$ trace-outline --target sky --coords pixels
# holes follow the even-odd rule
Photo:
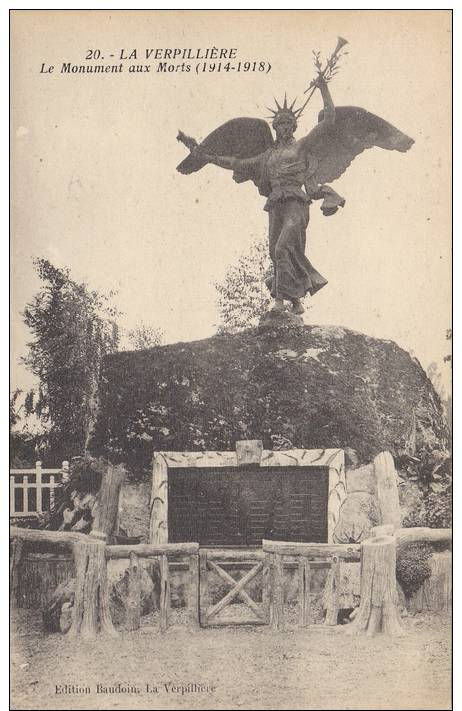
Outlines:
[[[12,386],[27,387],[31,378],[18,363],[30,336],[19,315],[40,285],[33,268],[32,257],[45,257],[58,266],[69,266],[73,278],[101,291],[117,290],[116,301],[124,328],[132,328],[141,321],[164,330],[166,342],[187,341],[212,336],[218,323],[215,284],[255,238],[264,238],[268,229],[263,199],[252,184],[235,185],[229,173],[211,165],[188,177],[174,170],[188,152],[175,138],[178,128],[200,140],[227,120],[239,116],[265,117],[275,98],[302,96],[314,74],[311,51],[319,49],[324,59],[334,48],[339,34],[349,40],[348,53],[330,87],[335,104],[360,106],[382,117],[416,140],[407,154],[372,149],[359,156],[332,187],[346,198],[345,209],[326,219],[315,204],[308,231],[307,255],[330,283],[309,302],[305,323],[341,325],[380,338],[392,339],[418,358],[425,369],[433,360],[441,364],[450,347],[444,336],[451,323],[451,20],[449,11],[347,11],[129,11],[15,11],[12,20]],[[185,48],[206,50],[211,47],[236,49],[236,62],[265,62],[269,72],[198,72],[193,71],[157,72],[158,60],[144,60],[146,49]],[[122,74],[61,74],[62,65],[120,64],[121,49],[126,57],[136,48],[137,60],[123,60]],[[297,138],[308,133],[315,123],[322,101],[316,92],[298,125]],[[128,64],[151,64],[150,72],[129,74]],[[104,59],[86,60],[89,51],[99,50]]]

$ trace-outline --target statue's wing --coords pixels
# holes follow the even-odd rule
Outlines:
[[[351,163],[355,157],[366,149],[377,146],[387,150],[396,150],[404,153],[413,145],[414,140],[400,131],[392,125],[379,117],[359,107],[342,106],[336,107],[335,122],[332,126],[323,122],[323,110],[319,115],[319,124],[301,141],[305,144],[307,155],[316,158],[313,162],[313,176],[318,183],[330,182],[341,176]]]
[[[265,152],[274,143],[270,127],[267,122],[261,119],[243,117],[233,119],[220,126],[206,137],[200,145],[209,153],[238,158],[252,158]],[[207,163],[199,157],[191,154],[176,167],[180,173],[187,174],[200,170]]]

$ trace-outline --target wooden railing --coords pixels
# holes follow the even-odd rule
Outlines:
[[[396,604],[396,547],[415,541],[443,542],[451,540],[452,532],[448,529],[395,529],[391,524],[373,528],[369,538],[360,544],[328,544],[263,541],[263,551],[237,551],[231,550],[203,551],[213,564],[211,568],[233,588],[222,600],[206,612],[212,617],[233,599],[238,597],[256,611],[254,602],[243,588],[261,569],[263,575],[262,603],[269,602],[269,623],[273,630],[284,629],[284,556],[287,563],[298,562],[298,599],[299,613],[298,624],[304,628],[311,623],[310,581],[312,569],[327,563],[331,568],[328,584],[328,601],[325,624],[336,625],[339,610],[340,562],[361,561],[361,601],[353,622],[348,631],[352,634],[365,633],[370,636],[379,631],[392,635],[403,633]],[[71,532],[43,531],[11,527],[12,551],[10,570],[11,598],[14,604],[18,587],[18,575],[24,541],[34,542],[38,541],[72,547],[76,571],[76,585],[72,624],[69,634],[93,640],[98,633],[117,635],[110,616],[107,580],[107,560],[124,558],[130,561],[128,623],[130,630],[140,627],[141,572],[139,558],[159,560],[161,582],[160,627],[162,632],[168,628],[170,609],[170,589],[169,558],[189,558],[188,605],[190,626],[199,627],[199,600],[202,580],[200,570],[201,554],[198,543],[118,545],[107,545],[104,539],[111,527],[102,516],[98,522],[97,530],[88,535]],[[218,563],[237,558],[258,564],[238,581],[221,569]],[[120,488],[121,482],[120,473],[113,471],[107,483]]]
[[[54,505],[54,498],[55,490],[67,482],[69,477],[69,461],[63,461],[61,469],[42,468],[42,462],[37,460],[35,468],[10,469],[10,517],[27,517],[43,513],[52,509]]]
[[[227,625],[268,624],[269,620],[269,568],[267,564],[267,556],[261,548],[210,548],[200,548],[200,622],[202,627]],[[210,582],[211,576],[220,580],[230,589],[218,599],[212,602]],[[233,616],[231,611],[233,603],[237,600],[251,611],[251,619],[245,619],[240,612],[237,618]],[[261,588],[261,602],[257,589],[255,600],[245,588],[250,584]],[[237,568],[240,572],[241,578],[233,577],[228,571],[228,567]],[[224,608],[228,608],[224,619],[219,617]],[[257,584],[257,578],[261,578],[261,583]]]
[[[263,540],[263,550],[268,556],[268,564],[270,572],[270,626],[274,629],[284,629],[285,624],[284,615],[284,573],[283,556],[295,557],[298,563],[298,626],[305,627],[312,623],[311,602],[311,579],[312,567],[317,567],[316,563],[322,561],[330,565],[332,572],[327,582],[327,606],[325,624],[330,625],[336,625],[339,611],[340,575],[340,561],[360,561],[360,544],[335,544],[279,542]]]
[[[129,592],[127,623],[127,627],[132,630],[140,628],[140,606],[141,584],[140,570],[138,562],[140,558],[158,560],[160,571],[160,629],[163,633],[168,628],[170,613],[170,587],[169,558],[189,557],[189,575],[187,601],[189,616],[189,623],[192,628],[197,628],[199,624],[199,543],[190,543],[163,544],[153,545],[148,544],[128,545],[106,545],[106,559],[130,559],[128,584]]]
[[[189,582],[188,605],[190,626],[196,629],[199,625],[199,543],[187,543],[152,545],[108,545],[98,537],[72,532],[34,530],[16,527],[11,527],[12,553],[10,560],[10,589],[12,604],[16,602],[19,583],[19,570],[21,562],[24,542],[39,542],[68,547],[73,551],[76,570],[76,590],[74,619],[69,634],[73,635],[80,634],[90,640],[99,632],[117,636],[110,617],[107,583],[107,559],[130,559],[129,576],[129,604],[127,624],[129,629],[138,629],[140,625],[141,573],[138,562],[140,558],[159,560],[161,587],[160,610],[160,628],[162,632],[168,628],[170,608],[170,591],[169,558],[189,558]],[[96,622],[99,618],[100,629],[96,627]]]

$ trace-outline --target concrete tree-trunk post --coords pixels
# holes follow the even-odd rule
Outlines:
[[[273,552],[271,564],[272,595],[270,603],[270,625],[273,630],[284,631],[284,581],[283,558],[281,554]]]
[[[125,471],[122,465],[112,466],[110,464],[103,476],[99,493],[97,499],[96,517],[90,535],[105,541],[114,534],[117,524],[118,519],[120,491],[125,477]]]
[[[93,639],[99,634],[117,636],[110,614],[107,576],[106,541],[113,534],[117,520],[120,491],[124,478],[124,467],[110,465],[103,476],[99,493],[97,511],[93,529],[89,536],[74,544],[74,556],[76,571],[76,585],[72,624],[68,634],[72,636],[80,635],[85,639]]]
[[[396,541],[393,535],[378,535],[363,541],[361,545],[361,596],[360,605],[353,621],[348,630],[350,634],[366,634],[371,637],[379,631],[392,636],[397,636],[404,633],[396,603]]]
[[[24,540],[18,538],[13,538],[12,545],[12,552],[10,560],[10,596],[11,604],[14,608],[18,603],[19,575],[19,569],[22,557]]]
[[[341,573],[340,566],[340,562],[338,556],[333,556],[331,560],[331,568],[326,585],[326,589],[327,593],[326,598],[326,614],[324,623],[329,626],[333,626],[337,625],[339,610],[340,586]]]
[[[131,631],[139,629],[140,625],[141,609],[141,570],[138,557],[135,552],[131,551],[129,557],[130,561],[130,565],[128,573],[128,597],[126,621],[127,629]]]
[[[381,523],[385,525],[391,525],[398,529],[401,525],[401,512],[399,500],[398,483],[398,476],[394,464],[393,456],[387,450],[377,455],[373,461],[377,484],[377,494],[381,515]]]
[[[107,577],[106,554],[106,544],[102,541],[88,535],[88,540],[82,541],[74,545],[74,556],[76,571],[76,586],[71,628],[68,633],[71,637],[81,635],[86,640],[94,640],[99,633],[114,637],[118,635],[113,625],[109,608],[109,597]]]

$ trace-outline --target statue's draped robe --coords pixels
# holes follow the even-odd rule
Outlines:
[[[333,214],[339,206],[344,204],[344,200],[327,186],[318,186],[316,182],[310,180],[315,168],[300,148],[300,142],[293,141],[289,144],[280,146],[276,145],[254,158],[235,160],[233,177],[236,182],[253,181],[261,194],[268,197],[264,209],[269,212],[269,249],[274,269],[274,275],[267,283],[273,297],[290,300],[304,297],[307,293],[314,294],[327,283],[326,279],[315,269],[305,255],[306,241],[306,231],[309,219],[309,205],[313,199],[325,198],[322,208],[324,214]],[[303,190],[302,186],[306,187],[308,193]]]

